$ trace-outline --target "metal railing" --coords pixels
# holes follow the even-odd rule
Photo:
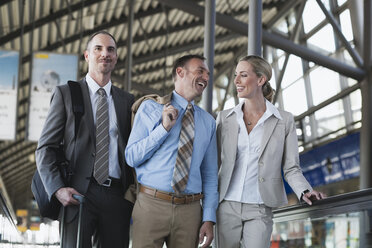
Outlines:
[[[18,243],[21,239],[20,233],[18,232],[17,228],[16,221],[11,213],[5,200],[2,194],[0,192],[0,227],[1,225],[0,232],[0,247],[4,247],[1,244],[5,243],[8,244]]]
[[[313,219],[318,218],[334,215],[367,210],[372,210],[372,188],[357,191],[329,197],[328,198],[313,202],[311,206],[305,203],[301,203],[293,206],[289,206],[277,209],[273,211],[274,218],[274,222],[282,222],[309,218]]]

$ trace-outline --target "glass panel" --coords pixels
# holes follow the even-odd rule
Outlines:
[[[361,119],[361,105],[362,107],[361,91],[359,90],[357,90],[353,92],[350,94],[350,96],[351,107],[353,118],[354,121],[360,121]]]
[[[277,57],[280,57],[284,55],[286,53],[284,51],[280,49],[276,49]]]
[[[354,79],[350,78],[347,78],[348,84],[350,86],[351,86],[358,83],[358,81]]]
[[[230,97],[225,103],[223,110],[224,108],[224,110],[232,108],[235,106],[235,102],[234,97]]]
[[[340,88],[339,77],[338,73],[335,72],[330,70],[323,67],[319,67],[310,72],[310,79],[312,91],[314,105],[316,105],[331,97],[340,92]]]
[[[229,80],[226,74],[221,76],[218,82],[217,81],[213,88],[213,95],[214,97],[212,99],[212,109],[214,110],[218,108],[219,106],[219,102],[222,102],[223,97],[224,98],[226,91],[224,88],[220,88],[215,85],[217,85],[225,87],[227,87]],[[231,84],[230,87],[232,86]]]
[[[289,59],[283,78],[281,85],[282,88],[285,88],[303,76],[302,62],[300,58],[296,56],[292,55],[290,55]],[[284,56],[283,59],[285,58]]]
[[[325,16],[320,8],[316,2],[317,1],[307,1],[305,7],[303,15],[303,19],[304,29],[305,33],[308,33],[310,31],[323,20],[325,19]]]
[[[306,95],[305,90],[304,81],[305,80],[301,79],[296,82],[290,86],[283,90],[283,97],[284,109],[290,112],[295,115],[299,115],[307,110]]]
[[[343,34],[348,41],[353,41],[354,37],[353,39],[352,27],[351,22],[350,13],[348,9],[345,10],[345,11],[340,14],[341,29]]]
[[[339,129],[345,126],[345,122],[343,106],[342,100],[339,100],[315,112],[315,116],[316,120],[318,123],[318,135],[319,137],[326,134]]]
[[[307,40],[308,45],[313,45],[320,48],[320,49],[328,51],[333,53],[335,50],[335,42],[333,29],[331,25],[327,23],[327,25],[312,36]]]
[[[282,21],[277,25],[274,27],[276,28],[284,33],[288,33],[288,31],[287,24],[285,20]]]
[[[54,221],[47,224],[42,223],[40,226],[40,230],[38,231],[32,231],[31,239],[30,243],[32,241],[37,244],[55,244],[57,246],[53,246],[49,245],[48,247],[59,247],[57,244],[58,244],[60,240],[59,233],[59,223],[58,221]]]
[[[213,94],[214,96],[212,100],[212,109],[214,110],[218,108],[219,106],[219,101],[223,102],[222,101],[222,100],[225,95],[226,90],[224,89],[218,88],[217,90],[216,87],[213,91]]]
[[[4,211],[6,207],[0,203],[1,206],[0,211],[0,247],[3,247],[7,244],[17,243],[22,242],[22,237],[14,225],[8,218]]]
[[[306,142],[312,139],[314,138],[311,136],[313,136],[310,123],[310,117],[308,116],[306,116],[303,120],[302,122],[303,126],[304,137]]]
[[[276,91],[276,82],[275,77],[276,79],[277,75],[276,76],[274,70],[272,73],[272,77],[269,82],[272,88]]]
[[[359,237],[360,233],[359,226],[359,213],[351,213],[349,214],[343,214],[321,218],[314,220],[309,219],[275,223],[273,228],[271,248],[282,247],[306,247],[319,248],[323,247],[328,248],[359,248]]]
[[[285,58],[284,54],[280,54],[282,55],[278,56],[278,64],[279,68],[282,68],[285,60]]]
[[[360,110],[362,105],[361,95],[361,91],[359,89],[355,91],[350,94],[351,105],[351,109],[354,110]]]
[[[355,66],[354,60],[352,58],[349,53],[345,48],[342,52],[342,53],[344,56],[344,61],[348,64],[354,66]]]
[[[340,6],[347,2],[347,0],[337,0],[338,5]]]

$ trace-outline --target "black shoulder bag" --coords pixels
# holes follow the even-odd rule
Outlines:
[[[34,175],[32,179],[31,188],[33,194],[38,205],[41,216],[49,218],[53,220],[57,220],[59,215],[60,209],[62,205],[54,195],[49,202],[49,200],[43,184],[40,177],[38,170],[36,170]],[[71,95],[73,112],[75,117],[75,140],[77,135],[78,130],[81,119],[84,113],[84,108],[82,92],[79,83],[72,81],[68,81],[69,86]],[[64,154],[63,145],[60,145],[56,152],[56,162],[64,181],[67,186],[73,174],[73,170],[66,159]]]

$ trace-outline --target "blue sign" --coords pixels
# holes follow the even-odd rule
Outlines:
[[[300,155],[300,164],[304,175],[312,186],[318,186],[327,184],[352,178],[359,176],[360,168],[360,132],[351,134],[322,146],[317,147]],[[292,193],[292,190],[286,182],[286,189],[287,193]]]

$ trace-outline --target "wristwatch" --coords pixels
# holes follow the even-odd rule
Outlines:
[[[305,194],[311,192],[307,189],[305,190],[301,193],[300,200],[301,201],[303,201],[303,197]]]

